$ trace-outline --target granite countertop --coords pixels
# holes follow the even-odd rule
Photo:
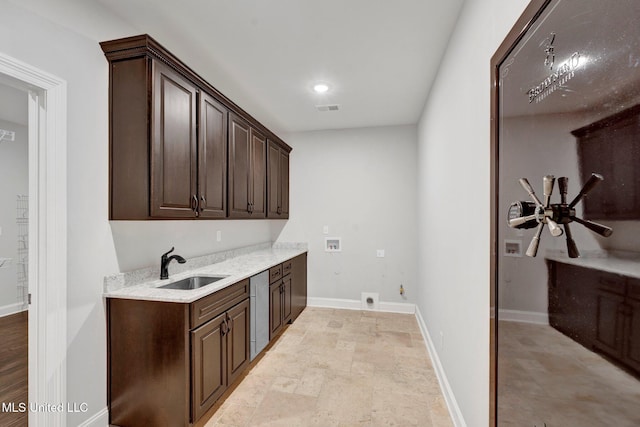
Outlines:
[[[307,252],[306,244],[296,244],[289,247],[281,247],[255,248],[244,253],[233,252],[223,260],[202,266],[195,260],[189,267],[190,259],[184,264],[183,271],[176,273],[171,273],[171,268],[177,266],[175,262],[170,265],[170,278],[166,280],[155,279],[148,280],[149,268],[138,272],[119,274],[105,278],[105,291],[103,295],[106,298],[132,299],[184,303],[190,303],[242,280],[255,275],[287,260]],[[222,279],[198,289],[188,290],[164,289],[158,287],[189,277],[196,276],[228,276]],[[220,259],[219,255],[216,259]]]
[[[569,258],[565,251],[548,251],[545,255],[546,259],[564,263],[626,276],[636,278],[640,278],[640,253],[633,252],[611,251],[605,252],[598,251],[583,253],[581,257],[577,258]]]

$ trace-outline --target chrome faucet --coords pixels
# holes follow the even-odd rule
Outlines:
[[[173,252],[175,248],[173,247],[169,251],[162,255],[161,260],[161,268],[160,279],[169,279],[168,270],[168,266],[174,258],[178,263],[183,264],[187,261],[182,257],[178,255],[173,255],[169,257],[167,256]]]

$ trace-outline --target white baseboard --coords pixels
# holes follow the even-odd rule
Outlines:
[[[109,416],[108,407],[106,407],[101,410],[85,421],[77,427],[109,427]]]
[[[8,316],[14,314],[24,311],[28,309],[23,303],[16,303],[12,304],[3,306],[0,306],[0,317]]]
[[[534,312],[516,310],[498,309],[498,321],[508,321],[528,323],[547,325],[549,325],[549,318],[548,313]]]
[[[359,300],[339,299],[333,298],[311,297],[307,297],[307,305],[313,307],[318,307],[342,309],[363,310],[361,301]],[[389,312],[409,314],[414,314],[416,309],[415,304],[405,303],[383,302],[379,302],[379,310],[366,310],[369,311],[374,311]]]
[[[466,427],[467,425],[465,421],[452,389],[449,383],[442,365],[440,361],[436,350],[423,318],[418,307],[416,307],[415,312],[416,318],[423,336],[428,352],[431,358],[438,381],[452,419],[454,426],[459,427]]]

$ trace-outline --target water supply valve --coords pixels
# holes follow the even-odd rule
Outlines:
[[[558,185],[561,197],[561,203],[550,204],[551,198],[556,178],[552,175],[544,175],[543,182],[544,205],[536,196],[533,188],[525,177],[518,180],[533,201],[517,201],[511,204],[509,208],[507,221],[511,228],[525,229],[536,228],[536,232],[526,252],[527,257],[536,257],[543,228],[547,225],[552,236],[558,237],[565,233],[569,258],[578,258],[580,254],[571,233],[569,225],[573,221],[579,223],[596,233],[605,237],[609,237],[613,231],[610,227],[588,220],[576,217],[575,206],[600,182],[604,179],[600,174],[593,173],[578,194],[571,202],[567,204],[568,177],[558,177]]]

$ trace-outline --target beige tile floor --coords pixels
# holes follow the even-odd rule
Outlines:
[[[640,381],[610,363],[600,356],[577,343],[550,326],[511,322],[499,322],[498,392],[498,426],[557,427],[640,427]]]
[[[326,309],[308,307],[253,368],[207,423],[206,427],[221,426],[345,427],[356,426],[453,426],[450,417],[415,317],[410,315],[362,311]]]

